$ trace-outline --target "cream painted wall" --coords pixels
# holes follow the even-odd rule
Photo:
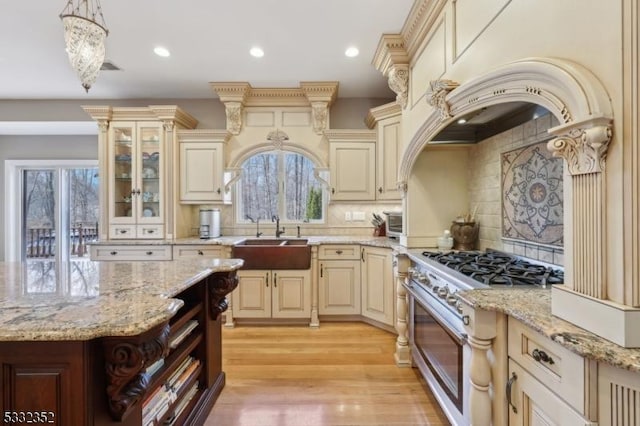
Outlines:
[[[5,160],[30,159],[97,159],[98,150],[96,137],[88,136],[0,136],[0,186],[4,195],[5,189]],[[4,209],[0,209],[0,241],[4,241]],[[4,260],[4,244],[0,244],[0,260]]]
[[[410,237],[406,242],[407,247],[436,247],[437,238],[443,234],[443,230],[450,229],[452,221],[459,215],[470,211],[468,173],[469,161],[468,148],[462,147],[441,146],[427,148],[421,153],[416,162],[409,182],[405,208],[407,232]]]

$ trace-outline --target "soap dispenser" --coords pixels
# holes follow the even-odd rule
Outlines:
[[[447,250],[451,250],[453,246],[453,239],[451,235],[449,230],[444,230],[443,235],[437,239],[438,249],[443,251]]]

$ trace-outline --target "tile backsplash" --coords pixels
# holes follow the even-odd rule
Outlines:
[[[527,241],[507,239],[502,237],[502,208],[501,167],[500,163],[502,153],[550,139],[547,129],[559,124],[551,114],[547,114],[482,141],[470,148],[469,187],[469,197],[471,209],[477,206],[476,220],[480,223],[480,228],[478,248],[482,250],[492,248],[527,257],[559,265],[563,264],[563,247],[540,244]]]
[[[327,211],[327,217],[324,224],[315,224],[303,223],[299,224],[301,235],[305,236],[322,235],[343,235],[366,236],[373,235],[374,228],[371,222],[373,212],[382,215],[382,211],[393,210],[401,210],[400,204],[380,203],[329,203]],[[219,208],[221,212],[221,233],[226,236],[245,235],[253,235],[256,231],[256,224],[246,223],[237,224],[234,217],[235,213],[233,205],[217,205],[212,207]],[[270,221],[260,222],[260,229],[266,236],[275,231],[275,226]],[[192,235],[197,236],[198,213],[200,206],[194,206],[192,213],[192,223],[196,225],[192,229]],[[286,229],[284,236],[296,236],[298,224],[290,225],[283,223]]]

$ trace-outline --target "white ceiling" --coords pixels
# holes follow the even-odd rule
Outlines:
[[[122,71],[101,71],[96,82],[87,95],[69,64],[65,50],[62,25],[59,15],[67,0],[3,1],[0,17],[0,99],[87,99],[184,98],[215,98],[208,83],[212,81],[247,81],[254,87],[297,87],[300,81],[339,81],[338,97],[394,97],[384,77],[371,64],[380,36],[385,33],[399,33],[412,6],[412,0],[100,0],[108,31],[106,59],[120,67]],[[171,51],[171,58],[159,58],[152,52],[155,45],[163,45]],[[259,60],[247,54],[252,45],[261,45],[266,55]],[[343,53],[349,45],[356,45],[360,51],[358,58],[347,58]]]

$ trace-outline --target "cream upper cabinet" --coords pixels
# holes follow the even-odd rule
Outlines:
[[[176,151],[176,133],[178,129],[195,127],[198,121],[173,104],[164,106],[132,107],[88,106],[82,108],[99,123],[99,172],[101,177],[99,240],[138,239],[172,239],[175,233],[175,214],[174,175]]]
[[[331,184],[331,199],[336,201],[367,200],[375,200],[376,166],[376,132],[366,130],[326,130],[325,134],[329,140],[330,174]]]
[[[164,238],[166,192],[164,164],[164,140],[161,124],[156,122],[145,122],[113,121],[109,129],[109,159],[108,188],[109,186],[108,207],[110,228],[109,229],[110,239],[131,238],[157,239]]]
[[[374,247],[363,247],[361,250],[362,272],[361,298],[362,314],[364,316],[390,326],[394,326],[394,285],[393,274],[392,253],[391,249]]]
[[[366,121],[369,128],[375,129],[377,134],[376,199],[381,200],[401,200],[401,194],[397,187],[398,173],[398,166],[401,161],[402,138],[401,113],[401,108],[395,101],[370,110],[369,114]]]
[[[224,183],[223,178],[225,159],[225,145],[228,131],[196,130],[182,130],[178,132],[180,151],[180,203],[203,203],[222,202],[224,195]]]

